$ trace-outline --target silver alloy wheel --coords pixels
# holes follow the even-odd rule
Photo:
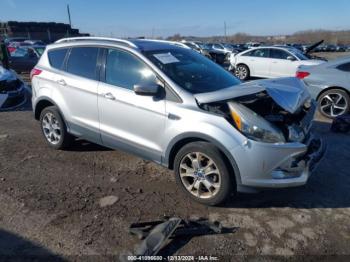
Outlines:
[[[55,145],[59,143],[61,139],[61,128],[58,121],[55,116],[51,112],[47,112],[44,116],[42,120],[42,127],[44,134],[46,138],[50,143]]]
[[[215,163],[211,158],[204,154],[200,152],[191,152],[183,157],[180,163],[179,172],[181,180],[188,192],[197,197],[203,199],[210,198],[216,195],[220,189],[221,183],[221,177],[220,172]]]
[[[341,115],[345,113],[348,107],[347,100],[342,94],[334,92],[336,93],[329,93],[323,97],[321,101],[320,102],[320,110],[325,114],[329,116],[334,117]]]
[[[235,75],[241,80],[245,79],[247,77],[248,73],[247,69],[245,68],[247,67],[242,66],[238,66],[235,71]]]

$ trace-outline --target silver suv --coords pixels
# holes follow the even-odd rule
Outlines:
[[[298,186],[306,183],[311,171],[323,155],[325,148],[321,140],[314,138],[310,132],[315,106],[301,81],[295,78],[256,81],[243,84],[229,72],[196,52],[172,42],[139,39],[127,40],[88,37],[62,39],[47,47],[39,62],[31,73],[33,93],[32,101],[35,118],[40,121],[43,135],[51,148],[60,149],[67,147],[76,136],[111,148],[118,148],[155,162],[175,171],[176,181],[186,194],[199,202],[210,205],[219,204],[235,191],[246,192],[258,188],[276,188]]]

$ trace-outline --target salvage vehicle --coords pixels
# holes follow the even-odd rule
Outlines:
[[[269,47],[263,47],[253,48],[230,57],[230,68],[240,80],[246,80],[252,77],[267,78],[290,77],[295,76],[297,69],[300,65],[317,65],[323,63],[323,60],[318,60],[310,59],[305,55],[303,53],[292,47],[282,47],[273,46]]]
[[[45,49],[45,47],[41,46],[31,46],[29,47],[24,47],[18,48],[13,52],[10,55],[9,61],[10,65],[10,67],[18,73],[25,72],[30,72],[36,64],[38,62],[39,58]]]
[[[92,37],[60,39],[48,47],[31,73],[33,94],[32,102],[35,119],[39,120],[44,139],[52,149],[61,149],[69,146],[75,136],[107,147],[125,150],[174,170],[177,183],[188,196],[197,201],[209,205],[218,205],[236,191],[247,191],[253,188],[277,188],[299,186],[306,183],[312,171],[320,160],[325,150],[325,144],[311,133],[312,120],[316,108],[302,81],[294,77],[277,80],[265,80],[243,84],[229,72],[193,50],[169,43],[143,39],[128,40]]]
[[[200,53],[220,65],[224,65],[229,58],[229,54],[226,52],[222,50],[219,50],[213,49],[211,44],[206,44],[199,42],[194,42],[196,41],[191,42],[187,41],[184,41],[183,43],[188,46],[192,49]]]
[[[7,110],[15,106],[23,105],[26,101],[26,86],[24,82],[11,70],[6,69],[0,65],[0,111]]]
[[[341,58],[316,66],[300,66],[295,76],[304,81],[312,97],[318,101],[318,107],[321,114],[329,118],[334,118],[338,116],[346,114],[350,109],[350,57],[344,57],[346,58]]]

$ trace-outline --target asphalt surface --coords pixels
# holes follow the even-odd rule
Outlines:
[[[33,119],[32,112],[25,111],[3,112],[0,118],[0,254],[19,255],[58,254],[59,258],[69,260],[93,258],[93,261],[107,259],[126,250],[132,251],[138,240],[128,234],[128,227],[132,222],[153,220],[161,218],[165,215],[185,218],[202,217],[221,221],[225,226],[238,228],[236,232],[224,235],[198,237],[175,242],[166,248],[163,254],[192,255],[216,255],[224,259],[231,255],[242,256],[269,255],[329,255],[334,254],[349,255],[350,227],[349,223],[350,209],[350,143],[349,134],[337,134],[329,132],[329,125],[322,122],[316,122],[316,132],[328,142],[328,149],[324,158],[305,187],[268,191],[257,194],[240,194],[221,207],[208,207],[195,203],[183,195],[175,185],[173,174],[167,170],[157,165],[120,151],[114,151],[83,141],[76,141],[71,150],[57,151],[48,148],[41,134],[38,122]],[[17,240],[10,242],[1,240],[11,238]]]

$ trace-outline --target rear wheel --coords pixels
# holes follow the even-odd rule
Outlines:
[[[334,118],[338,116],[342,115],[348,112],[349,110],[350,100],[349,96],[344,90],[338,89],[332,89],[325,92],[320,96],[318,100],[319,108],[320,113],[325,116],[329,118]]]
[[[245,65],[241,64],[236,67],[235,72],[236,77],[237,77],[241,80],[243,81],[249,79],[250,75],[250,73],[249,68]]]
[[[49,146],[55,149],[61,149],[66,148],[72,143],[73,137],[67,132],[67,128],[56,106],[51,106],[44,109],[41,113],[40,117],[41,129],[44,136]]]
[[[194,142],[186,145],[177,153],[174,164],[176,179],[177,183],[182,189],[186,195],[199,202],[208,205],[218,205],[228,198],[233,191],[233,186],[230,172],[222,154],[216,147],[209,143],[205,142]]]

